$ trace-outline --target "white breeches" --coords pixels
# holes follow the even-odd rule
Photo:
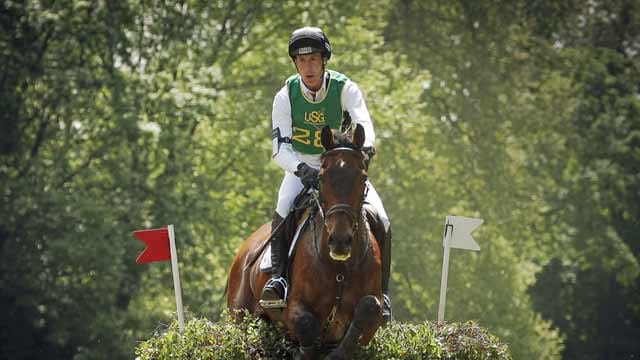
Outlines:
[[[276,212],[283,218],[285,218],[296,197],[304,187],[299,178],[290,172],[285,171],[285,175],[279,190]],[[371,183],[367,180],[368,192],[365,201],[375,207],[384,224],[386,230],[388,230],[390,224],[389,219],[384,208],[381,200],[375,189]]]

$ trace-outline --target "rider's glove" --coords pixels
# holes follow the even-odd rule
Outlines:
[[[303,185],[315,188],[318,188],[318,177],[319,171],[302,162],[297,166],[297,170],[293,173],[300,178]]]

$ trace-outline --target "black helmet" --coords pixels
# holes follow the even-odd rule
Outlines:
[[[294,31],[291,36],[289,42],[289,55],[293,58],[297,55],[302,54],[306,54],[318,52],[322,53],[323,57],[327,59],[330,59],[332,52],[330,43],[327,37],[321,29],[316,27],[304,27]]]

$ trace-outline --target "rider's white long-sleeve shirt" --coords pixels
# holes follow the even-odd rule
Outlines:
[[[342,111],[348,111],[352,119],[353,124],[360,124],[364,127],[365,133],[365,141],[364,146],[373,146],[375,141],[375,134],[373,126],[362,92],[355,82],[347,80],[342,90],[341,97]],[[292,138],[292,123],[291,106],[286,83],[278,92],[275,96],[273,104],[272,117],[273,129],[279,129],[281,137]],[[295,151],[290,143],[282,143],[273,157],[276,163],[283,169],[292,173],[296,171],[299,163],[304,162],[316,168],[320,167],[320,155],[316,155],[302,154]],[[325,81],[323,81],[321,89],[314,93],[307,88],[303,81],[299,81],[305,97],[316,102],[323,100],[326,95],[326,85],[329,73],[325,71]]]

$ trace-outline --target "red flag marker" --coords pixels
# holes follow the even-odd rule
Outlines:
[[[168,228],[162,228],[156,229],[134,231],[133,235],[147,245],[147,246],[135,261],[138,263],[146,263],[158,261],[166,261],[171,260],[170,244]]]
[[[137,238],[145,243],[147,247],[138,257],[136,263],[145,263],[157,261],[164,261],[171,260],[171,265],[173,277],[177,311],[180,332],[184,332],[184,312],[182,302],[181,286],[178,265],[178,258],[175,239],[174,225],[169,225],[165,228],[134,231],[133,235]]]

